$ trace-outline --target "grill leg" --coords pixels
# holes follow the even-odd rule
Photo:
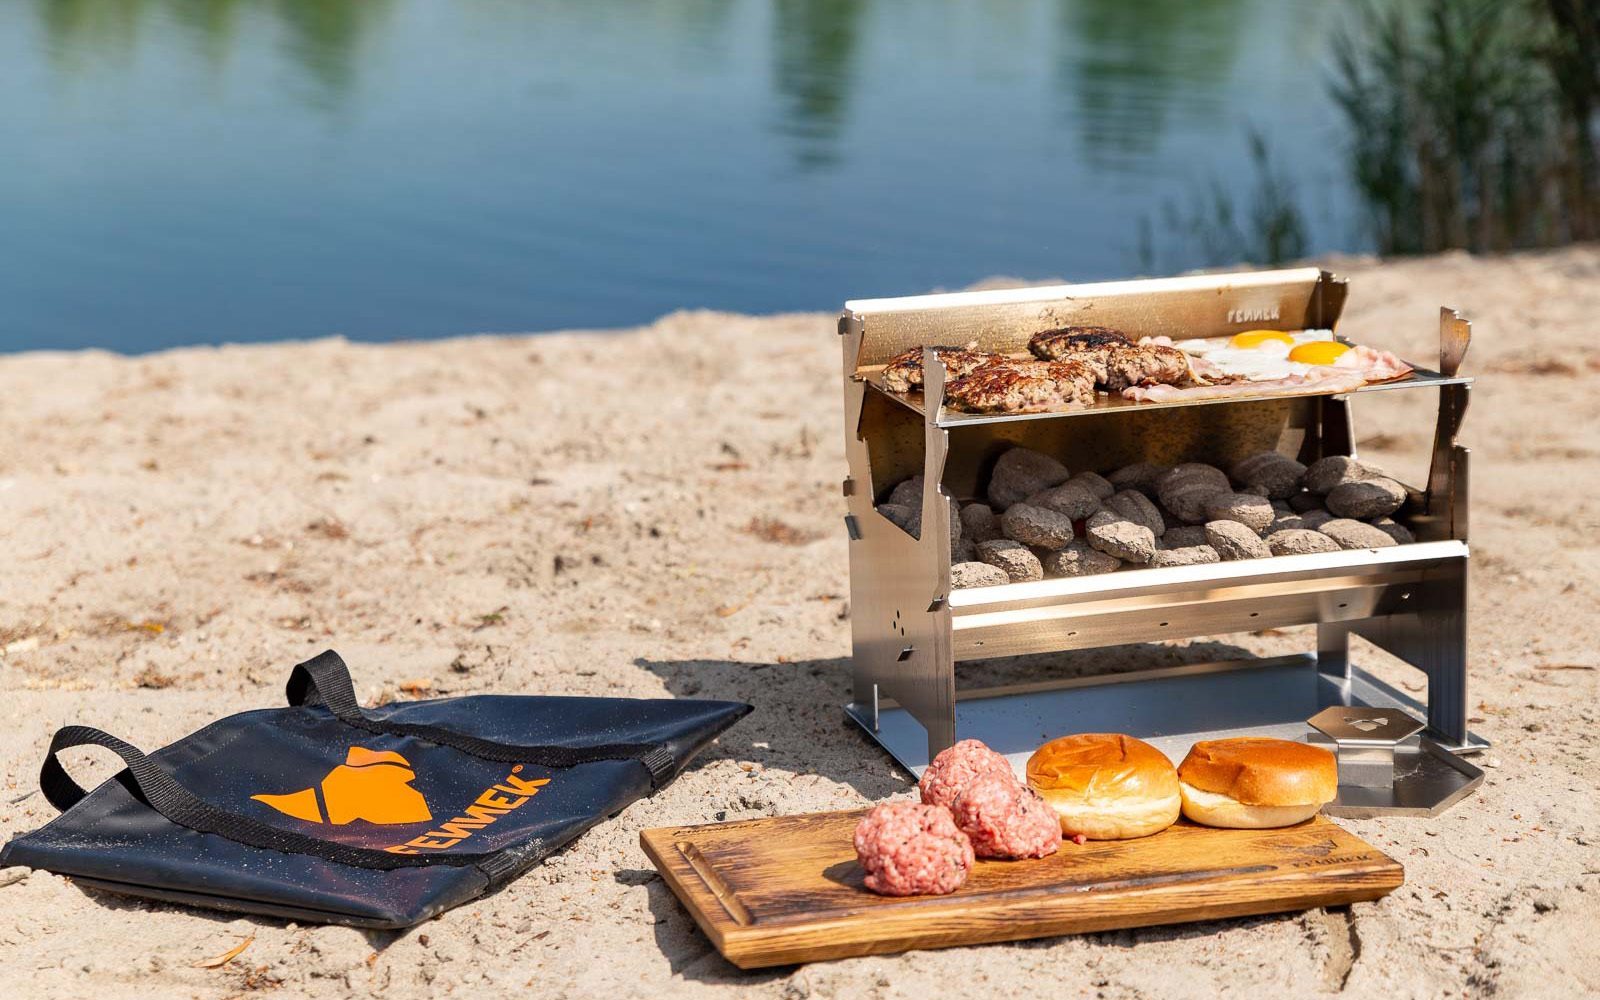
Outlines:
[[[1317,670],[1321,675],[1347,683],[1351,675],[1351,668],[1349,652],[1349,638],[1350,632],[1348,626],[1338,623],[1323,623],[1318,626]]]
[[[1428,675],[1428,723],[1431,730],[1449,744],[1462,745],[1468,741],[1467,647],[1466,592],[1466,568],[1464,560],[1459,571],[1446,581],[1441,581],[1441,591],[1446,600],[1420,616],[1422,639],[1415,663]]]
[[[1450,747],[1468,747],[1467,619],[1466,615],[1467,581],[1466,559],[1462,559],[1401,596],[1405,602],[1417,606],[1415,611],[1398,612],[1352,625],[1353,631],[1423,671],[1428,679],[1427,718],[1430,737]]]
[[[927,725],[928,741],[928,759],[930,763],[939,753],[953,745],[956,740],[953,706],[948,716],[943,716],[934,720]]]

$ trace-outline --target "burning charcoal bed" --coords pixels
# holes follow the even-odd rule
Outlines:
[[[841,320],[849,477],[844,482],[850,543],[854,688],[847,712],[914,773],[956,739],[975,735],[1004,753],[1022,753],[1046,733],[1110,730],[1148,736],[1178,755],[1194,740],[1242,734],[1302,736],[1305,718],[1332,704],[1401,707],[1427,716],[1429,738],[1457,753],[1485,746],[1466,729],[1467,450],[1456,443],[1471,381],[1457,374],[1471,334],[1466,320],[1442,309],[1438,371],[1338,339],[1336,326],[1349,287],[1328,271],[1301,269],[851,302]],[[1113,330],[1135,347],[1200,344],[1198,386],[1150,366],[1150,379],[1173,392],[1120,391],[1115,379],[1058,393],[1066,402],[1033,412],[979,412],[950,405],[947,387],[1009,363],[1040,378],[1029,353],[1066,353],[1072,330]],[[1175,668],[1161,655],[1137,678],[1078,678],[956,693],[961,662],[1315,625],[1313,646],[1300,655]],[[1412,486],[1355,456],[1351,411],[1363,393],[1409,388],[1434,389],[1440,400],[1427,479]],[[1210,349],[1225,338],[1242,344],[1282,342],[1290,357],[1358,357],[1370,377],[1246,380],[1215,376],[1232,349]],[[1425,706],[1350,663],[1350,637],[1361,637],[1427,674]],[[955,376],[932,347],[913,365],[917,345],[962,345]],[[1075,341],[1096,350],[1122,342],[1101,333]],[[921,378],[885,383],[890,363]]]
[[[959,503],[959,514],[952,522],[952,588],[957,589],[1041,578],[1082,576],[1163,565],[1189,565],[1270,557],[1276,551],[1295,547],[1296,537],[1278,533],[1309,530],[1319,533],[1328,541],[1300,542],[1320,551],[1382,548],[1415,541],[1414,533],[1393,518],[1409,497],[1405,487],[1375,467],[1352,461],[1340,464],[1340,478],[1312,477],[1323,493],[1305,489],[1306,466],[1277,452],[1263,452],[1238,462],[1229,472],[1199,463],[1168,469],[1130,466],[1111,471],[1112,477],[1145,482],[1144,490],[1115,491],[1109,480],[1090,470],[1060,481],[1012,502],[1017,488],[1010,482]],[[911,503],[893,501],[919,499],[923,478],[917,475],[896,486],[878,512],[907,530],[917,521]],[[962,523],[995,524],[998,537],[1025,546],[1035,560],[1020,559],[1015,546],[963,544]],[[1050,457],[1019,446],[1005,453],[1017,465],[1067,470]],[[1270,488],[1254,472],[1266,468],[1273,474]],[[1110,493],[1083,484],[1091,479]]]

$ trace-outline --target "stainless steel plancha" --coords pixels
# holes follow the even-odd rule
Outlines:
[[[925,351],[923,392],[895,393],[883,387],[879,373],[887,360],[917,344],[977,344],[978,350],[1020,354],[1038,329],[1080,323],[1118,328],[1133,336],[1214,337],[1249,329],[1337,328],[1347,282],[1316,267],[849,302],[840,320],[848,475],[844,482],[849,537],[853,644],[853,695],[846,711],[914,773],[956,739],[976,735],[1020,763],[1045,734],[1110,729],[1150,738],[1178,760],[1194,740],[1247,733],[1305,737],[1305,719],[1326,705],[1374,703],[1425,713],[1428,740],[1458,754],[1487,746],[1467,729],[1466,599],[1468,451],[1456,441],[1472,381],[1458,374],[1470,337],[1470,325],[1451,310],[1441,310],[1439,367],[1347,394],[1144,403],[1103,396],[1091,407],[1036,414],[975,415],[950,411],[943,405],[945,371],[934,351]],[[956,499],[978,496],[997,455],[1018,444],[1055,456],[1073,472],[1108,472],[1135,463],[1206,462],[1224,468],[1257,451],[1276,450],[1307,464],[1328,455],[1355,455],[1351,404],[1366,391],[1432,387],[1440,393],[1432,459],[1425,484],[1411,488],[1401,514],[1418,537],[1413,544],[951,590],[949,537],[938,530],[914,538],[874,509],[896,483],[921,474],[921,524],[947,524]],[[957,692],[957,665],[962,661],[1316,625],[1316,648],[1303,656],[1181,668]],[[1350,636],[1363,637],[1424,673],[1428,680],[1425,707],[1351,665]]]

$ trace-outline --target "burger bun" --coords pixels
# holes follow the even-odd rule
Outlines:
[[[1062,737],[1041,746],[1026,764],[1027,781],[1057,813],[1064,835],[1096,840],[1130,839],[1152,835],[1169,827],[1177,820],[1182,806],[1176,771],[1168,758],[1153,746],[1126,735],[1090,733]]]
[[[1288,826],[1309,819],[1337,797],[1337,761],[1333,752],[1304,743],[1266,738],[1237,738],[1196,742],[1178,769],[1183,815],[1195,823],[1222,828],[1258,829]]]

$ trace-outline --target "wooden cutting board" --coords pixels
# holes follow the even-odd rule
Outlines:
[[[737,966],[751,968],[836,958],[1298,910],[1379,898],[1403,883],[1402,865],[1321,816],[1293,827],[1271,830],[1218,830],[1181,822],[1161,834],[1137,840],[1064,845],[1057,854],[1042,860],[978,861],[963,888],[947,896],[881,897],[865,889],[851,840],[862,810],[642,831],[641,846],[721,954]]]

